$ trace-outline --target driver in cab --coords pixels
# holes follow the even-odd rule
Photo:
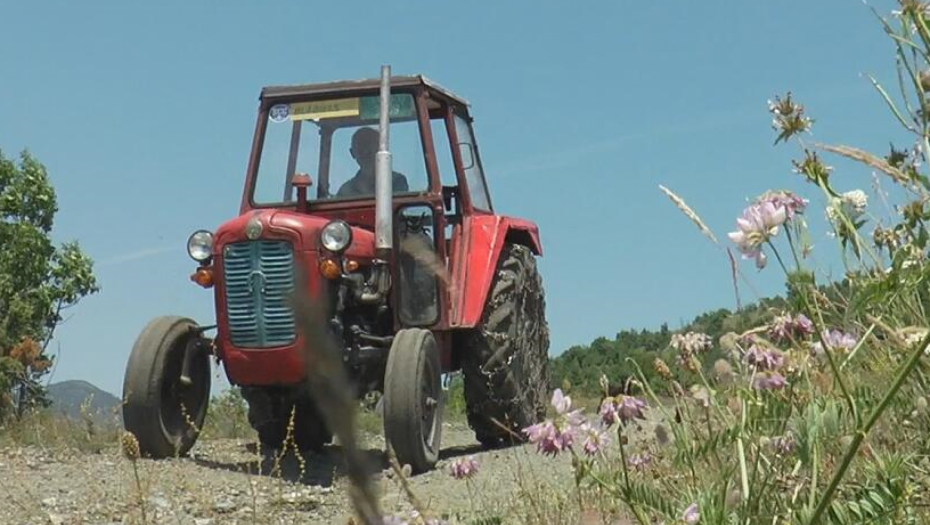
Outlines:
[[[351,142],[350,153],[359,165],[359,169],[354,177],[345,182],[339,189],[336,195],[337,198],[343,198],[361,196],[373,196],[375,192],[375,176],[376,154],[378,150],[379,135],[375,129],[364,127],[355,132]],[[396,193],[409,191],[407,180],[405,176],[397,172],[393,172],[393,192]]]

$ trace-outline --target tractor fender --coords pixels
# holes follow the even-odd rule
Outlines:
[[[463,218],[461,232],[453,243],[453,272],[450,292],[453,300],[452,328],[472,328],[480,322],[489,290],[493,281],[501,251],[506,243],[525,245],[537,256],[543,255],[537,224],[527,220],[497,215],[474,215]]]

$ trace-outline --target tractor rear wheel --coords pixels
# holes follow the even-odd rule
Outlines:
[[[327,428],[313,401],[309,399],[300,399],[295,402],[289,393],[272,391],[256,388],[245,388],[242,393],[249,405],[248,417],[250,425],[257,431],[261,445],[269,449],[278,450],[285,448],[289,432],[299,451],[304,452],[308,451],[319,452],[323,450],[324,446],[332,441],[332,435]],[[293,427],[290,429],[292,410],[294,416]]]
[[[513,439],[511,432],[519,435],[522,429],[540,421],[544,416],[549,383],[548,366],[549,333],[545,315],[545,300],[541,277],[537,269],[535,258],[528,248],[522,245],[506,244],[500,256],[496,273],[487,298],[481,323],[468,337],[463,359],[463,371],[468,420],[479,442],[488,448]]]
[[[432,469],[438,460],[442,425],[442,407],[441,366],[438,348],[432,332],[424,329],[404,329],[397,332],[392,343],[386,366],[383,402],[384,429],[386,441],[393,450],[400,464],[409,464],[414,473],[421,473]]]
[[[135,342],[127,366],[123,388],[123,411],[124,427],[137,438],[142,454],[155,458],[185,455],[194,444],[202,427],[208,406],[211,383],[209,353],[203,347],[203,336],[196,330],[197,324],[189,318],[164,316],[153,319],[143,330]],[[188,360],[188,381],[181,379],[185,356]]]

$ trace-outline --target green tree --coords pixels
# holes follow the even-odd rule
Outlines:
[[[18,163],[5,157],[0,150],[0,419],[7,417],[13,409],[20,416],[27,407],[45,403],[45,390],[39,379],[50,371],[52,360],[46,351],[64,311],[75,305],[84,297],[99,291],[91,259],[84,254],[75,241],[56,247],[50,237],[57,209],[57,200],[45,167],[26,151],[22,152]]]

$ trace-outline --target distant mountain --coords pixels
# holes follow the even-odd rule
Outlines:
[[[70,380],[51,384],[48,388],[49,399],[52,403],[51,408],[56,412],[62,413],[71,418],[81,419],[82,404],[87,403],[86,412],[94,418],[109,421],[119,418],[121,414],[117,408],[122,401],[117,397],[100,389],[88,382],[79,380]]]

